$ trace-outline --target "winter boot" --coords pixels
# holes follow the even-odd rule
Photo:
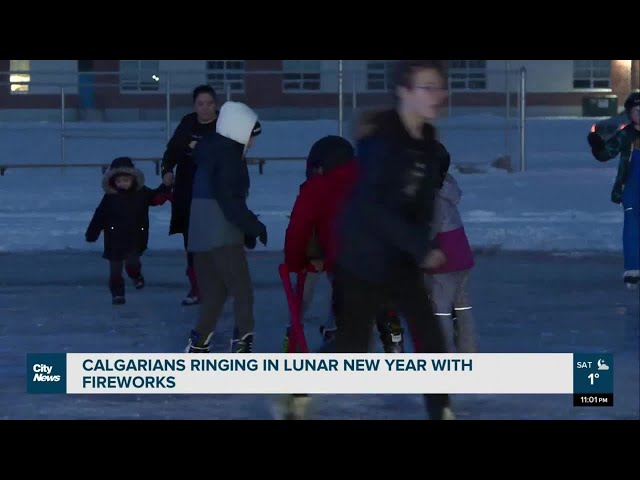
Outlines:
[[[192,330],[189,338],[187,347],[185,349],[185,353],[210,353],[210,342],[213,332],[203,341],[201,341],[200,335],[194,330]]]
[[[194,269],[193,267],[187,267],[186,274],[189,280],[190,286],[190,290],[185,298],[183,300],[181,305],[186,306],[198,305],[200,302],[200,294]]]
[[[113,305],[121,305],[126,303],[125,296],[125,288],[124,279],[120,276],[110,278],[109,283],[109,287],[111,292]]]

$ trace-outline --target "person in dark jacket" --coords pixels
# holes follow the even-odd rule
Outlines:
[[[101,180],[105,193],[96,209],[85,234],[87,242],[95,242],[104,230],[104,245],[103,258],[109,260],[110,266],[109,286],[112,296],[112,304],[119,305],[125,303],[125,287],[123,275],[123,268],[134,283],[136,289],[144,288],[144,280],[140,258],[148,246],[149,230],[149,207],[160,205],[171,199],[170,189],[163,184],[154,190],[146,186],[143,172],[136,168],[129,157],[115,158]]]
[[[257,115],[245,104],[227,101],[221,108],[215,133],[209,133],[202,138],[194,151],[194,160],[197,166],[194,179],[190,218],[188,251],[193,253],[195,270],[201,290],[201,302],[198,323],[191,333],[186,351],[190,353],[208,352],[210,341],[228,295],[234,298],[235,329],[231,345],[232,351],[238,353],[251,353],[254,335],[253,288],[244,247],[255,248],[257,238],[265,246],[267,242],[267,228],[247,206],[246,201],[249,192],[250,182],[245,153],[261,130]]]
[[[175,199],[172,206],[169,235],[182,234],[185,251],[187,251],[189,223],[189,214],[191,201],[193,177],[195,170],[195,165],[192,159],[192,153],[195,147],[204,134],[215,131],[217,115],[215,90],[210,85],[200,85],[194,89],[192,94],[195,111],[183,117],[168,144],[162,160],[162,174],[164,185],[172,186]],[[193,255],[187,252],[187,267],[186,272],[191,288],[181,304],[185,306],[199,304],[199,291],[193,265]]]
[[[447,353],[446,343],[440,324],[433,311],[423,274],[422,268],[436,268],[446,261],[443,253],[430,245],[430,226],[433,215],[436,191],[441,187],[450,163],[449,155],[443,145],[437,141],[433,123],[446,96],[446,74],[442,62],[427,60],[402,60],[397,63],[394,81],[397,104],[395,109],[378,113],[366,122],[358,140],[357,152],[360,163],[360,174],[340,221],[334,287],[336,291],[337,315],[336,350],[341,353],[367,352],[369,348],[372,320],[382,304],[394,305],[408,322],[416,351],[422,353]],[[449,397],[445,394],[427,394],[424,401],[430,419],[454,419]]]
[[[640,282],[640,92],[634,92],[626,99],[624,107],[629,119],[629,123],[605,141],[597,132],[591,132],[587,137],[594,157],[601,162],[606,162],[619,155],[619,160],[617,172],[611,193],[611,201],[616,204],[622,204],[624,212],[623,236],[623,248],[624,264],[623,281],[628,288],[635,288]]]

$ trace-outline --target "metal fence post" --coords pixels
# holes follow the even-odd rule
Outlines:
[[[65,96],[64,85],[60,85],[61,99],[61,115],[60,119],[61,123],[61,149],[60,153],[61,157],[61,164],[64,165],[65,163],[66,152],[65,151],[65,107],[66,109],[65,102]]]
[[[448,117],[452,117],[452,106],[453,102],[452,98],[453,92],[451,86],[451,75],[449,75],[447,79],[447,99],[448,103],[447,108],[447,113]]]
[[[339,60],[338,77],[338,94],[339,100],[338,104],[339,116],[339,124],[338,128],[339,136],[343,136],[343,60]]]
[[[352,111],[355,113],[357,109],[357,70],[354,66],[353,70],[352,79]]]
[[[170,76],[170,72],[167,72],[166,79],[166,138],[167,144],[171,137],[171,93]]]
[[[231,101],[232,97],[231,96],[231,88],[229,83],[227,83],[226,86],[226,99],[227,101]]]
[[[526,160],[525,156],[526,150],[526,146],[525,142],[526,138],[526,68],[521,66],[520,73],[520,117],[519,122],[520,144],[520,171],[524,173],[526,166]]]
[[[511,112],[510,105],[510,76],[511,74],[510,63],[507,59],[505,62],[505,156],[508,156],[511,162],[510,139],[511,130],[510,119]]]

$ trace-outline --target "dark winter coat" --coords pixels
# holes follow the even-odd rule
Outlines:
[[[217,126],[217,132],[205,134],[194,151],[194,160],[197,166],[194,178],[188,237],[188,252],[201,252],[224,246],[243,245],[246,237],[254,239],[263,233],[265,227],[248,207],[246,202],[249,194],[250,180],[246,161],[244,156],[245,146],[257,121],[257,115],[251,110],[239,104],[227,102],[221,110]]]
[[[630,161],[633,148],[640,148],[640,132],[631,123],[619,130],[610,138],[603,142],[602,148],[596,149],[592,148],[592,152],[595,158],[601,162],[605,162],[619,155],[620,155],[617,173],[611,194],[612,200],[616,203],[620,203],[623,189],[630,171]]]
[[[172,204],[172,210],[169,234],[183,233],[187,232],[189,220],[189,214],[192,195],[192,185],[196,166],[192,159],[193,142],[198,142],[207,132],[215,132],[216,122],[204,124],[198,122],[197,114],[193,112],[183,117],[170,140],[162,160],[162,175],[169,172],[173,173],[175,167],[175,180],[173,188],[174,200]]]
[[[430,239],[430,226],[433,216],[436,191],[441,188],[450,164],[450,157],[443,145],[436,140],[434,127],[429,124],[424,124],[422,141],[412,138],[406,130],[397,112],[393,110],[376,114],[373,118],[365,120],[357,146],[357,155],[360,161],[360,172],[353,191],[346,205],[340,224],[337,262],[339,266],[362,279],[381,283],[389,280],[389,273],[404,265],[415,267],[422,262],[431,248]]]
[[[103,258],[116,261],[125,259],[129,253],[134,253],[140,255],[147,249],[149,234],[149,207],[163,204],[171,198],[169,187],[162,185],[156,189],[150,189],[144,185],[144,174],[133,166],[131,159],[115,159],[111,167],[103,176],[102,185],[105,193],[93,216],[85,234],[87,242],[95,242],[104,230],[104,245]],[[116,189],[114,182],[115,176],[124,173],[129,174],[135,177],[133,188],[128,191],[120,191]]]

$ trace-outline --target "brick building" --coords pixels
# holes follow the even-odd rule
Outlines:
[[[0,60],[0,113],[3,119],[34,118],[46,111],[60,112],[63,93],[66,114],[70,120],[87,116],[97,119],[161,119],[166,117],[167,97],[171,105],[171,117],[178,117],[191,108],[190,92],[196,84],[211,83],[222,97],[248,102],[265,116],[273,118],[335,116],[339,99],[339,62],[335,60]],[[488,111],[505,108],[508,92],[513,106],[517,105],[517,93],[520,87],[520,69],[524,66],[526,73],[526,99],[529,115],[582,115],[584,98],[617,96],[619,110],[629,92],[640,87],[638,60],[450,60],[449,108]],[[345,110],[389,103],[389,60],[347,60],[342,62],[342,96]]]

